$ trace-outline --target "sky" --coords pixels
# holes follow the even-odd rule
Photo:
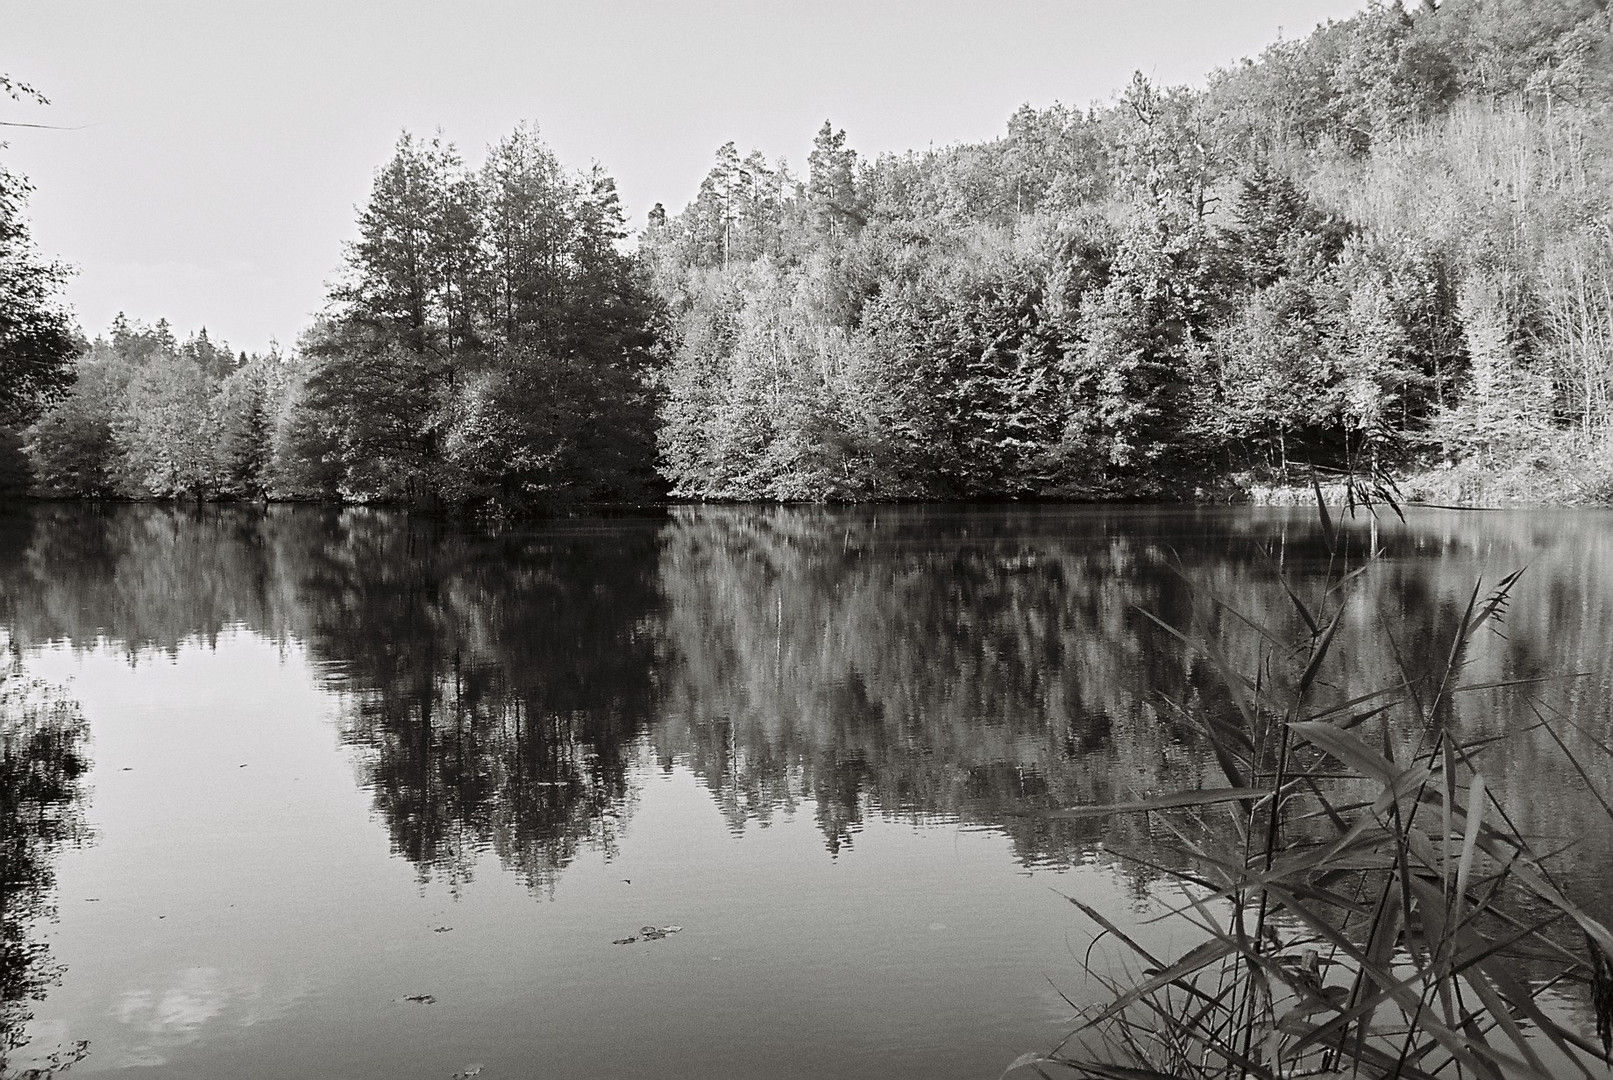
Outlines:
[[[52,100],[47,108],[0,99],[0,122],[59,125],[55,129],[0,127],[0,164],[35,184],[28,211],[37,246],[76,270],[65,296],[89,336],[103,332],[118,311],[149,323],[165,316],[181,337],[200,328],[249,352],[291,343],[320,309],[374,175],[403,131],[444,134],[471,163],[520,121],[533,121],[564,164],[580,169],[598,160],[616,179],[635,230],[656,201],[674,213],[692,199],[719,146],[730,140],[802,170],[814,133],[828,118],[864,156],[995,138],[1018,105],[1107,101],[1137,70],[1165,83],[1201,83],[1210,71],[1361,8],[1362,0],[619,0],[0,0],[0,71],[33,85]]]

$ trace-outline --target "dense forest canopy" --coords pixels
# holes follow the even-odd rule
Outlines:
[[[1412,7],[1380,3],[1181,88],[1138,76],[1104,105],[1022,107],[992,141],[865,158],[831,122],[819,129],[801,170],[727,142],[687,208],[655,208],[632,246],[612,179],[599,167],[568,172],[529,125],[518,128],[471,167],[451,144],[404,135],[375,179],[326,310],[290,355],[206,360],[206,339],[181,346],[160,328],[120,326],[82,351],[74,389],[33,394],[44,416],[21,415],[38,490],[55,494],[316,497],[512,512],[560,502],[693,498],[799,500],[1212,497],[1309,476],[1308,467],[1385,467],[1421,474],[1426,490],[1461,495],[1476,477],[1502,477],[1502,488],[1563,498],[1613,497],[1613,193],[1606,119],[1613,74],[1606,0],[1426,0]]]
[[[1139,74],[1108,106],[1022,108],[993,142],[859,160],[831,124],[819,131],[804,179],[725,145],[694,204],[650,228],[643,247],[678,329],[674,357],[663,377],[662,466],[677,495],[729,498],[1169,497],[1289,477],[1295,462],[1408,464],[1474,458],[1491,467],[1522,458],[1598,448],[1608,421],[1609,213],[1603,119],[1608,89],[1607,5],[1589,0],[1537,4],[1452,0],[1411,10],[1383,3],[1212,76],[1201,90],[1157,86]]]
[[[239,355],[202,332],[180,343],[163,321],[150,328],[122,319],[84,350],[72,390],[29,430],[37,488],[51,495],[223,498],[338,498],[511,511],[555,501],[644,499],[656,493],[653,465],[654,400],[650,377],[658,355],[657,305],[634,258],[622,251],[623,217],[612,180],[597,168],[579,176],[566,173],[532,128],[522,127],[490,149],[482,169],[469,171],[451,145],[402,136],[391,161],[378,171],[327,309],[291,354]]]

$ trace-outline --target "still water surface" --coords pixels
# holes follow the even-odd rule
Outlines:
[[[1216,680],[1143,615],[1220,630],[1192,587],[1210,587],[1273,626],[1291,621],[1274,569],[1314,582],[1325,554],[1305,510],[684,508],[659,517],[576,520],[483,532],[363,510],[36,506],[0,515],[0,630],[13,652],[12,688],[29,679],[65,734],[31,752],[90,764],[53,804],[61,829],[13,838],[32,886],[0,898],[8,930],[50,953],[26,952],[41,990],[16,1069],[55,1047],[86,1043],[74,1075],[403,1078],[567,1076],[996,1077],[1019,1052],[1049,1047],[1097,991],[1079,965],[1091,929],[1063,896],[1079,896],[1165,952],[1184,944],[1141,924],[1158,882],[1133,856],[1172,860],[1146,819],[1050,820],[1027,813],[1220,782],[1162,699],[1213,704]],[[1336,693],[1360,693],[1439,660],[1475,580],[1528,566],[1505,628],[1478,645],[1471,680],[1592,672],[1536,691],[1605,794],[1613,769],[1587,740],[1612,738],[1613,514],[1415,512],[1407,522],[1356,526],[1355,551],[1377,543],[1332,679]],[[1454,719],[1472,734],[1517,732],[1489,774],[1526,832],[1581,841],[1566,866],[1575,892],[1605,915],[1613,874],[1613,837],[1584,781],[1508,694],[1465,694]],[[646,925],[680,931],[624,945]],[[24,1009],[0,1010],[15,1035]]]

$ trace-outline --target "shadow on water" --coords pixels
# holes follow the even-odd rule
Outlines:
[[[486,850],[538,892],[549,891],[582,845],[609,847],[635,807],[634,763],[686,766],[699,776],[734,831],[779,814],[811,813],[832,856],[854,844],[865,815],[951,821],[1006,834],[1023,863],[1066,865],[1104,850],[1141,856],[1125,866],[1139,893],[1175,855],[1146,817],[1058,820],[1027,811],[1113,801],[1205,783],[1210,763],[1168,702],[1213,712],[1232,708],[1219,678],[1165,635],[1145,613],[1226,638],[1233,663],[1249,671],[1255,649],[1225,611],[1195,607],[1187,580],[1221,595],[1262,625],[1293,625],[1294,614],[1273,573],[1281,565],[1300,586],[1319,575],[1325,552],[1310,512],[1274,510],[682,508],[660,517],[567,521],[481,532],[369,510],[44,506],[0,522],[0,544],[17,553],[0,567],[0,618],[22,647],[54,641],[163,652],[237,628],[305,647],[343,700],[340,729],[396,850],[427,876],[463,885]],[[1383,553],[1337,646],[1330,691],[1347,697],[1438,666],[1475,579],[1529,565],[1505,628],[1474,651],[1474,682],[1613,670],[1613,534],[1598,514],[1468,515],[1418,511],[1408,525],[1359,526],[1353,559],[1375,543]],[[1582,779],[1518,701],[1499,691],[1464,695],[1450,719],[1473,735],[1515,733],[1492,776],[1527,833],[1580,837],[1572,874],[1588,897],[1613,887],[1613,847]],[[1545,707],[1573,721],[1561,732],[1604,792],[1613,774],[1593,740],[1607,741],[1608,679],[1601,674],[1541,690]]]
[[[42,1080],[85,1058],[89,1047],[85,1042],[53,1047],[31,1046],[28,1027],[33,1008],[60,980],[62,973],[43,938],[43,928],[55,914],[55,861],[64,847],[84,842],[89,838],[83,819],[84,777],[90,765],[85,755],[86,725],[75,704],[29,676],[13,644],[0,672],[0,1078],[7,1080]]]

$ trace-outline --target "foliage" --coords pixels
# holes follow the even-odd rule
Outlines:
[[[74,385],[65,398],[50,409],[30,428],[30,449],[38,490],[49,496],[105,497],[117,492],[118,449],[113,437],[112,420],[123,412],[122,403],[128,380],[127,367],[114,357],[97,357],[92,354],[79,359]]]
[[[204,329],[180,343],[162,319],[153,327],[131,324],[120,314],[107,335],[89,344],[75,361],[73,386],[24,433],[36,492],[53,497],[213,498],[259,498],[271,491],[272,451],[295,366],[277,352],[249,357],[212,342]]]
[[[330,310],[303,335],[293,356],[237,354],[202,330],[181,343],[163,320],[152,328],[118,317],[108,334],[82,347],[71,370],[79,382],[35,419],[25,433],[37,493],[53,496],[211,499],[310,498],[452,506],[470,512],[510,513],[573,501],[643,501],[661,491],[653,466],[660,314],[638,261],[620,250],[624,219],[612,179],[601,170],[566,173],[532,128],[523,126],[493,147],[480,171],[468,171],[451,145],[402,136],[392,159],[378,173],[347,254],[347,273],[330,292]]]
[[[452,146],[403,136],[358,217],[359,239],[348,247],[346,276],[331,292],[331,313],[302,343],[313,364],[290,405],[277,473],[295,488],[333,491],[345,497],[508,512],[568,501],[630,501],[654,494],[651,452],[654,399],[647,371],[656,345],[656,311],[635,261],[617,248],[625,227],[613,180],[600,169],[569,175],[531,126],[523,126],[490,148],[481,170],[469,172]]]
[[[16,224],[0,229],[10,275],[52,346],[0,352],[33,373],[3,380],[0,425],[21,426],[40,493],[201,498],[312,498],[438,506],[498,516],[573,501],[631,502],[657,498],[820,500],[1182,497],[1292,483],[1312,467],[1514,471],[1524,462],[1601,456],[1613,437],[1613,273],[1610,9],[1601,0],[1370,2],[1362,10],[1211,75],[1202,88],[1162,86],[1138,73],[1108,103],[1019,108],[996,139],[901,154],[859,155],[849,134],[825,120],[806,149],[804,171],[724,142],[690,205],[672,214],[657,203],[631,255],[615,184],[601,168],[567,171],[529,124],[500,139],[473,168],[449,142],[403,135],[375,177],[326,310],[290,357],[252,361],[208,340],[114,327],[109,341],[80,349],[78,392],[58,357],[57,269],[37,260]],[[0,183],[0,223],[17,221],[18,181]]]
[[[32,242],[22,208],[30,187],[25,179],[0,167],[0,426],[19,430],[35,420],[43,409],[61,396],[72,380],[71,361],[79,346],[71,318],[57,296],[68,275],[65,266],[41,259]],[[0,81],[0,93],[38,97],[29,87]]]
[[[661,469],[676,493],[699,498],[1170,497],[1233,479],[1244,485],[1294,479],[1296,466],[1343,467],[1360,455],[1395,468],[1466,457],[1493,469],[1576,428],[1595,442],[1613,414],[1613,316],[1607,216],[1605,6],[1588,0],[1559,0],[1536,17],[1500,0],[1454,0],[1415,7],[1379,3],[1212,76],[1204,90],[1159,86],[1139,74],[1110,102],[1086,110],[1020,108],[996,141],[859,159],[845,134],[826,121],[811,145],[806,181],[726,143],[693,205],[655,218],[640,244],[673,324],[660,426]]]
[[[16,497],[27,494],[32,482],[32,471],[20,437],[14,430],[0,427],[0,497]]]

